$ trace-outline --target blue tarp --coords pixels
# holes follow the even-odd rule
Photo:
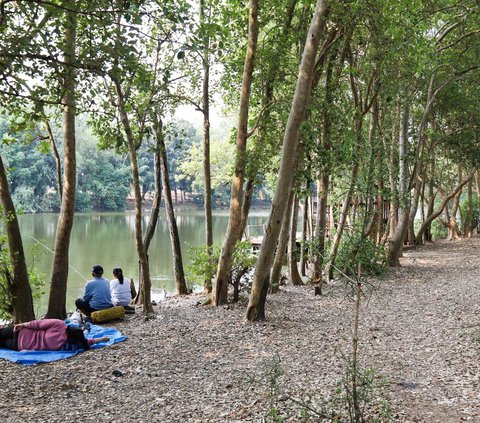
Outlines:
[[[24,365],[29,365],[43,363],[69,358],[83,351],[84,350],[68,351],[16,351],[0,348],[0,358]],[[127,338],[121,334],[117,329],[103,327],[96,325],[91,325],[87,338],[100,338],[107,335],[110,339],[108,342],[104,342],[92,345],[90,349],[97,349],[123,341]]]

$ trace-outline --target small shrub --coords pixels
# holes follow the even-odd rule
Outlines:
[[[216,274],[218,262],[221,250],[219,246],[215,246],[210,256],[206,246],[195,247],[191,246],[188,252],[188,256],[191,264],[186,267],[189,283],[196,286],[203,285],[206,280],[213,280]],[[256,262],[256,257],[253,253],[251,245],[248,241],[241,241],[236,244],[233,254],[233,259],[231,268],[230,281],[234,288],[234,301],[238,301],[239,297],[239,291],[242,280],[249,279],[249,275]]]

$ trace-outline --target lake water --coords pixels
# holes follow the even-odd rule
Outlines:
[[[70,267],[67,289],[67,310],[74,310],[74,300],[82,295],[86,280],[91,278],[90,268],[95,264],[101,264],[105,271],[105,277],[111,279],[113,267],[122,267],[125,276],[138,282],[138,261],[135,244],[134,229],[134,217],[133,213],[112,213],[78,214],[75,218],[70,244]],[[20,215],[19,220],[27,258],[30,265],[32,258],[32,249],[36,238],[45,245],[40,247],[41,255],[37,261],[37,269],[44,274],[47,282],[46,293],[41,299],[36,301],[36,314],[45,313],[48,300],[49,285],[53,255],[48,249],[53,250],[58,214]],[[152,296],[158,298],[163,292],[174,292],[172,254],[167,221],[162,208],[154,237],[149,248],[149,257],[152,282]],[[181,210],[176,212],[176,216],[185,267],[188,263],[187,254],[189,245],[200,246],[205,244],[205,227],[203,210]],[[228,224],[228,211],[213,211],[213,236],[215,244],[221,244]],[[263,225],[268,219],[268,210],[251,210],[248,225],[253,236],[261,234]],[[150,219],[147,214],[144,218],[144,228]]]

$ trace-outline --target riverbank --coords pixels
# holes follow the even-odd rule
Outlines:
[[[315,296],[311,287],[283,287],[279,293],[268,297],[267,322],[252,324],[244,320],[246,298],[239,304],[227,307],[198,306],[203,296],[174,297],[156,306],[156,318],[146,321],[140,313],[114,325],[130,339],[113,347],[83,353],[71,359],[45,365],[26,367],[0,361],[1,394],[0,415],[2,422],[246,422],[269,421],[322,421],[313,411],[341,409],[341,399],[339,395],[332,401],[346,368],[345,358],[350,356],[354,305],[348,297],[348,287],[338,281],[326,286],[324,297]],[[400,269],[394,269],[380,279],[370,280],[375,289],[361,308],[359,360],[363,368],[374,369],[376,389],[368,406],[371,410],[384,413],[384,421],[405,422],[443,422],[480,421],[478,362],[480,348],[479,299],[480,237],[456,242],[438,242],[420,249],[406,252]]]

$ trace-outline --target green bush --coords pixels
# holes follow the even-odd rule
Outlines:
[[[216,274],[217,268],[221,250],[219,246],[214,246],[212,255],[210,257],[206,246],[197,247],[191,246],[187,254],[191,264],[186,267],[187,277],[190,285],[202,286],[206,280],[213,280]],[[256,257],[253,253],[251,245],[249,241],[241,241],[236,244],[233,254],[233,258],[230,277],[230,283],[234,285],[235,292],[234,297],[234,301],[238,300],[238,292],[240,280],[250,272],[256,263]]]

